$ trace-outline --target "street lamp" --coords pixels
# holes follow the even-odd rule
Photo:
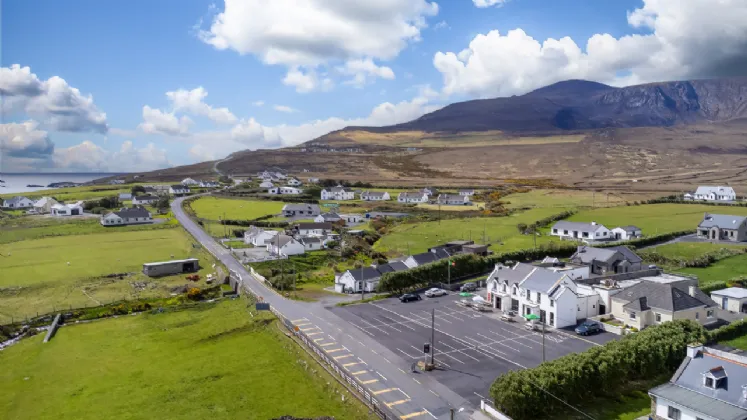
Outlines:
[[[545,361],[545,329],[544,322],[540,321],[540,322],[542,326],[542,356],[543,364]],[[530,313],[526,315],[525,314],[525,318],[530,321],[540,320],[540,318],[537,314]]]

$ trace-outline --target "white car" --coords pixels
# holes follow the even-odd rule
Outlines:
[[[448,293],[444,290],[439,288],[431,288],[425,292],[425,296],[428,297],[437,297],[446,295]]]

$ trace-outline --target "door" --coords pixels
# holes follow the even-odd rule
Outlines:
[[[512,299],[511,302],[511,310],[513,311],[517,311],[518,313],[519,307],[519,301],[516,299]]]
[[[599,315],[602,315],[606,313],[606,306],[604,304],[600,304],[599,307]]]
[[[546,314],[545,310],[540,310],[540,321],[543,323],[547,322],[546,321]]]
[[[728,298],[726,297],[722,297],[722,305],[721,305],[723,310],[727,310],[728,304]]]
[[[554,326],[554,312],[550,312],[549,323],[550,326]]]

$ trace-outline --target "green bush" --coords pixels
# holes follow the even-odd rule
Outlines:
[[[712,342],[730,340],[747,334],[747,319],[741,319],[741,320],[733,322],[727,325],[721,327],[709,332],[709,340]]]

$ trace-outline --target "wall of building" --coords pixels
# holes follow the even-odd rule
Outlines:
[[[681,311],[674,312],[673,319],[687,319],[692,320],[704,325],[717,321],[716,312],[715,308],[709,309],[713,312],[713,316],[710,318],[707,317],[707,309],[703,307],[699,307]]]
[[[709,420],[719,420],[704,415],[696,413],[689,409],[658,397],[656,406],[655,417],[658,420],[669,420],[670,418],[668,414],[668,407],[672,406],[679,409],[681,413],[680,420],[694,420],[698,419]]]

